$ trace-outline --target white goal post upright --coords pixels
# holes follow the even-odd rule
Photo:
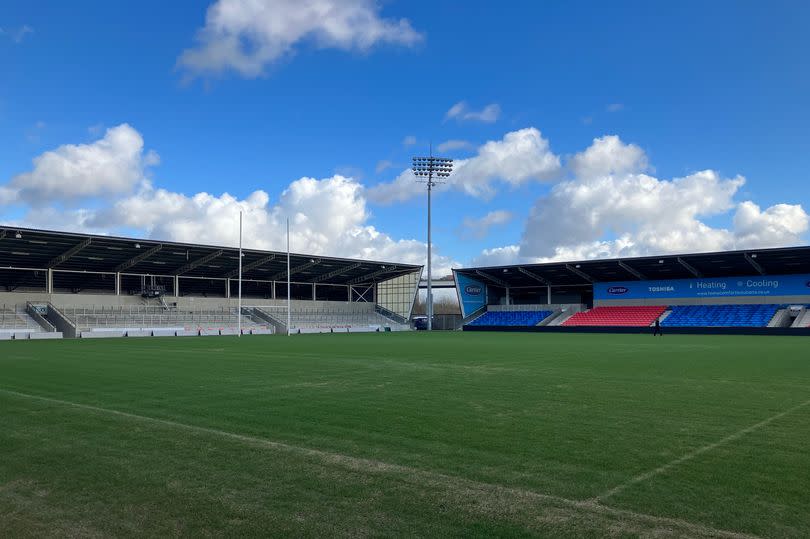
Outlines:
[[[289,219],[288,217],[286,222],[287,234],[287,335],[290,336],[291,334],[291,297],[290,295],[291,289],[290,278],[291,280],[290,271],[290,234]]]
[[[238,298],[237,321],[238,336],[241,337],[241,320],[242,298],[242,225],[243,213],[240,209],[239,218],[239,243],[238,266]]]

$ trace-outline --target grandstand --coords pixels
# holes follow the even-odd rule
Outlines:
[[[290,331],[296,333],[347,331],[407,330],[422,268],[416,265],[291,254],[287,273],[287,253],[244,249],[242,259],[242,311],[238,312],[238,249],[172,242],[0,227],[0,311],[0,332],[10,336],[46,333],[69,337],[101,337],[235,334],[240,327],[244,334],[287,333],[287,288],[289,279]]]
[[[810,321],[810,247],[787,248],[618,259],[454,269],[457,292],[467,330],[597,331],[645,331],[658,320],[670,332],[742,332],[797,335],[806,334]],[[536,323],[531,316],[503,314],[508,310],[528,313],[544,311],[552,313]]]

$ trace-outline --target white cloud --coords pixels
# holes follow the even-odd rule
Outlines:
[[[605,137],[595,140],[589,148],[571,158],[569,164],[575,178],[556,184],[549,194],[537,200],[527,221],[518,255],[521,260],[566,260],[666,253],[683,253],[793,244],[808,230],[808,216],[800,206],[776,205],[763,211],[751,202],[736,203],[734,197],[745,182],[743,177],[723,178],[714,171],[706,170],[670,180],[659,179],[645,173],[648,158],[637,146],[624,143],[616,137]],[[704,218],[727,215],[736,208],[733,228],[717,228],[705,223]]]
[[[465,218],[462,223],[463,231],[463,235],[479,239],[485,237],[493,227],[503,225],[511,221],[515,217],[512,212],[505,210],[496,210],[488,213],[484,216],[478,219],[469,217]]]
[[[468,104],[464,101],[460,101],[452,106],[447,112],[445,116],[445,121],[452,119],[460,121],[476,121],[486,123],[493,123],[497,121],[501,113],[501,109],[499,105],[495,103],[486,106],[480,110],[474,110],[469,108]]]
[[[437,147],[438,151],[443,153],[446,152],[450,152],[458,150],[465,150],[473,148],[473,144],[465,140],[452,139],[441,143]]]
[[[323,253],[333,247],[334,240],[368,219],[360,184],[340,176],[319,181],[311,178],[303,178],[292,183],[282,194],[278,204],[270,205],[270,195],[263,191],[256,191],[241,201],[226,193],[218,196],[203,192],[190,196],[162,189],[146,188],[136,194],[118,201],[112,208],[99,214],[92,224],[112,228],[125,227],[145,230],[151,237],[225,245],[234,243],[234,221],[240,209],[245,212],[245,237],[247,247],[281,249],[285,244],[284,233],[285,219],[290,216],[292,228],[295,232],[295,248],[304,252]]]
[[[409,147],[417,144],[417,139],[414,135],[409,135],[405,137],[404,138],[402,142],[403,146]]]
[[[41,154],[33,160],[34,167],[31,171],[17,175],[3,188],[6,194],[0,200],[7,204],[16,201],[41,206],[50,202],[67,202],[87,198],[117,195],[130,192],[139,184],[145,181],[146,169],[160,161],[155,152],[144,152],[144,141],[139,132],[125,123],[107,130],[103,138],[89,144],[67,144]]]
[[[768,208],[763,212],[758,205],[750,201],[745,201],[739,205],[734,217],[734,227],[738,243],[748,248],[769,247],[780,245],[794,245],[802,242],[802,234],[806,232],[810,224],[810,218],[800,205],[777,204]]]
[[[454,170],[443,189],[454,189],[479,198],[491,198],[496,192],[493,184],[500,182],[516,187],[531,181],[548,181],[556,178],[561,170],[560,159],[551,150],[548,142],[536,128],[527,128],[505,134],[502,140],[487,142],[478,149],[477,155],[471,158],[455,161]],[[390,204],[410,199],[423,191],[424,186],[416,182],[410,170],[405,170],[392,182],[379,184],[369,189],[369,199],[380,204]]]
[[[389,160],[382,160],[378,161],[375,167],[375,172],[378,174],[392,167],[393,163]]]
[[[399,174],[393,181],[389,182],[380,183],[369,188],[368,193],[369,200],[375,203],[383,205],[388,205],[409,200],[423,193],[425,189],[425,185],[417,180],[410,169],[406,169]],[[447,185],[440,185],[438,189],[444,189]]]
[[[569,161],[568,166],[576,176],[590,178],[598,176],[622,174],[630,172],[642,172],[647,170],[648,166],[646,155],[642,149],[635,145],[623,143],[618,136],[610,135],[594,139],[591,145],[584,151],[573,156]]]
[[[0,185],[0,207],[5,205],[9,205],[17,202],[18,198],[18,194],[17,190],[4,186]]]
[[[285,221],[290,218],[292,250],[311,254],[423,264],[426,256],[426,245],[420,241],[405,239],[397,240],[368,224],[369,215],[362,185],[350,178],[334,176],[324,179],[302,178],[291,183],[274,205],[265,191],[256,191],[242,201],[226,193],[218,196],[203,192],[190,196],[148,186],[135,195],[121,200],[112,207],[84,221],[84,225],[96,229],[139,229],[154,238],[219,245],[236,245],[237,217],[240,210],[244,211],[244,230],[245,246],[251,248],[282,250],[286,248]],[[434,255],[435,275],[445,275],[454,262],[446,257]]]
[[[561,171],[560,158],[551,151],[548,141],[542,137],[541,132],[533,127],[507,133],[501,141],[489,141],[479,148],[476,157],[456,161],[454,172],[450,179],[454,188],[459,189],[472,196],[487,198],[496,194],[492,184],[498,179],[514,187],[533,181],[548,181],[556,178]]]
[[[516,245],[508,245],[503,247],[498,247],[490,249],[484,249],[481,254],[471,261],[471,267],[497,266],[508,265],[525,262],[529,262],[520,257],[520,246]]]
[[[424,37],[413,29],[408,19],[394,20],[380,17],[380,7],[375,0],[219,0],[207,9],[205,26],[198,33],[196,47],[184,50],[177,63],[191,76],[212,76],[231,70],[245,77],[252,78],[262,75],[268,66],[291,54],[304,43],[320,48],[332,48],[341,50],[366,52],[375,46],[385,44],[412,46],[420,42]]]
[[[607,112],[612,113],[618,112],[624,109],[624,105],[620,103],[612,103],[608,105],[607,104],[606,110]]]

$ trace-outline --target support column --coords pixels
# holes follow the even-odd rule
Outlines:
[[[116,272],[115,277],[115,294],[116,296],[120,296],[121,292],[121,276],[120,272]]]
[[[349,285],[347,287],[348,297],[347,295],[347,300],[350,304],[352,301],[352,287],[353,286]]]
[[[547,289],[547,304],[551,305],[552,294],[551,293],[551,286],[548,286]]]
[[[53,294],[53,269],[48,268],[47,272],[46,283],[46,289],[48,294]]]
[[[316,288],[317,284],[313,282],[312,287],[312,300],[315,301],[316,301],[317,296],[316,293]]]
[[[510,291],[509,287],[506,287],[505,292],[506,290],[506,295],[505,297],[506,301],[506,305],[509,306],[510,304]]]
[[[179,298],[180,296],[179,280],[179,276],[175,275],[174,278],[174,291],[175,297]]]
[[[230,286],[230,279],[226,279],[225,282],[226,286],[226,290],[225,297],[228,299],[230,299],[231,295]]]
[[[273,281],[271,283],[271,299],[275,300],[276,298],[276,283],[277,282]]]

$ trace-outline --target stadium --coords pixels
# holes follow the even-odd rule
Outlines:
[[[251,250],[242,251],[240,268],[240,249],[16,228],[0,228],[2,304],[0,339],[24,339],[239,335],[398,331],[413,329],[412,315],[423,267],[414,265]],[[810,246],[747,251],[454,269],[453,275],[464,331],[500,331],[648,333],[657,321],[670,334],[810,335]]]
[[[746,537],[803,536],[810,527],[804,486],[808,485],[806,359],[810,294],[810,247],[455,269],[454,282],[462,313],[458,331],[410,332],[422,266],[291,254],[245,250],[239,280],[239,249],[8,227],[0,230],[0,269],[3,281],[0,367],[4,425],[2,520],[8,535],[141,535],[356,535],[473,535]],[[659,320],[665,337],[650,341],[655,320]]]
[[[356,0],[205,0],[201,2],[20,0],[1,3],[0,32],[0,538],[301,538],[802,539],[810,537],[810,141],[809,1],[735,2]]]

